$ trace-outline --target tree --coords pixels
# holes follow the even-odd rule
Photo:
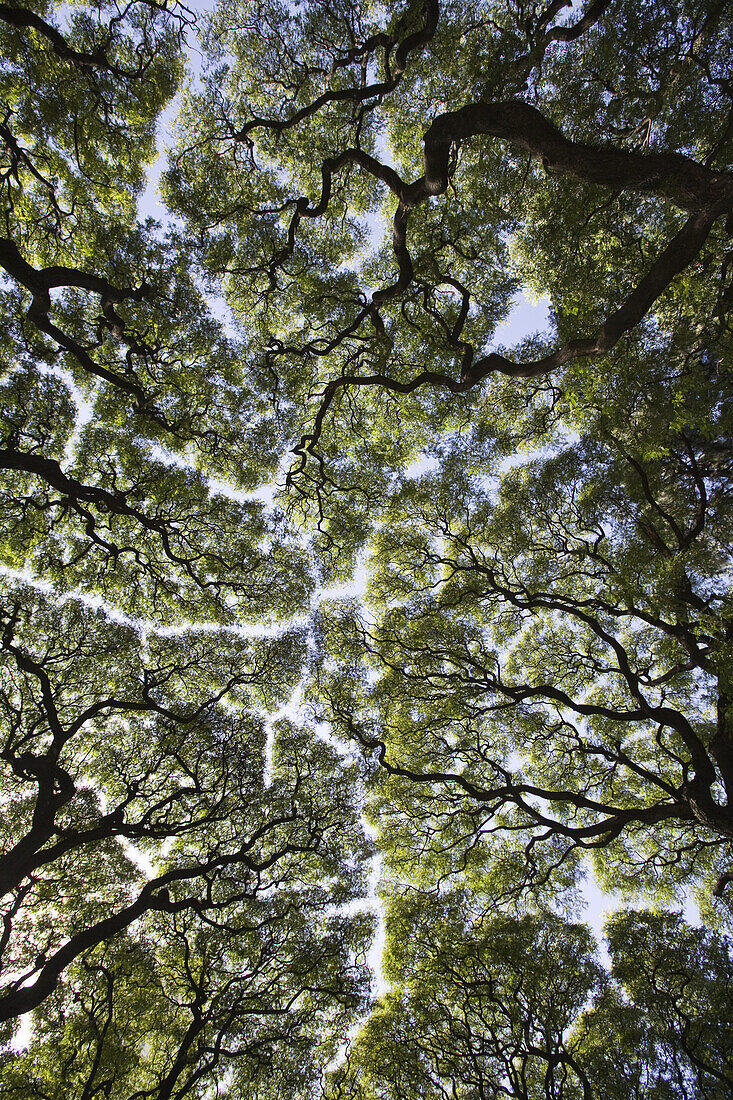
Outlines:
[[[323,630],[337,667],[350,644],[355,666],[318,687],[340,731],[379,753],[386,795],[380,814],[402,819],[402,842],[419,826],[452,852],[460,829],[469,848],[489,828],[528,829],[529,872],[543,831],[561,841],[550,860],[563,862],[577,846],[615,848],[608,873],[635,883],[639,862],[649,863],[648,885],[669,865],[662,888],[715,873],[707,888],[722,892],[729,872],[731,762],[728,709],[729,593],[722,576],[729,560],[728,367],[729,351],[730,83],[719,59],[730,46],[724,5],[650,7],[639,20],[622,4],[592,4],[576,22],[558,22],[562,8],[412,4],[382,25],[365,13],[307,4],[292,10],[225,4],[211,26],[211,77],[189,100],[167,182],[169,202],[187,220],[192,248],[246,323],[282,425],[296,439],[288,483],[315,516],[341,571],[373,531],[374,600],[384,616],[376,628]],[[555,344],[532,340],[514,356],[490,350],[491,333],[519,280],[551,295]],[[390,245],[364,256],[364,218],[391,210]],[[401,472],[422,453],[440,467],[413,495]],[[517,449],[551,449],[550,459],[501,470]],[[379,683],[357,691],[359,664],[386,670]],[[301,409],[307,398],[314,412],[304,432]],[[630,66],[642,42],[651,60]],[[501,482],[497,506],[486,478]]]
[[[7,733],[2,752],[8,792],[4,821],[2,956],[8,980],[0,1000],[0,1018],[6,1022],[39,1007],[40,1040],[9,1078],[7,1095],[25,1095],[44,1084],[55,1095],[82,1095],[114,1085],[116,1095],[182,1096],[234,1063],[233,1080],[246,1080],[267,1045],[301,1050],[300,1072],[307,1075],[308,1052],[334,1042],[330,1032],[320,1038],[327,1021],[335,1027],[359,1003],[360,967],[347,957],[369,930],[363,921],[346,922],[335,909],[363,889],[357,860],[363,843],[356,819],[356,795],[336,752],[288,724],[276,730],[269,772],[265,771],[266,732],[256,702],[272,707],[298,669],[298,634],[248,642],[236,632],[201,630],[141,639],[136,631],[69,601],[60,608],[32,590],[13,587],[3,595],[15,608],[4,626],[3,719]],[[149,990],[143,1013],[138,1000]]]
[[[481,1095],[481,1078],[525,1096],[602,1094],[602,1035],[617,1034],[618,1071],[608,1095],[717,1096],[729,1082],[729,1041],[709,1024],[726,1004],[729,946],[661,914],[622,917],[609,935],[616,976],[603,976],[587,932],[565,920],[589,850],[605,883],[665,903],[697,888],[710,918],[724,923],[730,910],[733,762],[730,572],[730,347],[733,96],[730,5],[723,0],[650,4],[411,0],[395,5],[225,0],[201,22],[202,77],[181,82],[195,16],[173,0],[51,4],[0,4],[2,229],[1,577],[3,880],[4,1039],[27,1011],[34,1018],[28,1050],[4,1060],[0,1096],[317,1096],[323,1072],[365,1010],[370,922],[357,911],[366,886],[362,778],[390,893],[392,996],[375,1008],[333,1088],[379,1095]],[[160,113],[176,93],[181,108],[163,185],[171,216],[165,227],[136,215]],[[501,348],[494,337],[520,286],[550,298],[549,332]],[[350,578],[359,559],[370,574],[365,606],[323,602],[323,586]],[[473,963],[491,971],[484,1020],[468,1018]],[[311,707],[294,722],[281,716],[297,688]],[[555,961],[557,981],[529,965],[535,952]],[[710,970],[709,982],[684,969],[685,952]],[[392,1065],[395,1034],[413,1046]],[[526,979],[533,1003],[509,1004]]]
[[[167,201],[186,220],[200,262],[223,286],[235,313],[242,317],[296,454],[288,480],[344,551],[359,541],[395,470],[414,458],[427,443],[471,418],[497,376],[540,378],[591,355],[602,362],[649,313],[692,355],[726,334],[730,268],[725,220],[731,209],[729,72],[730,25],[728,5],[647,5],[641,14],[623,3],[592,3],[576,21],[564,20],[562,5],[408,3],[391,11],[305,3],[285,8],[245,2],[222,5],[209,36],[210,78],[184,109],[179,146],[168,175]],[[555,333],[508,356],[490,350],[492,334],[520,282],[550,295],[557,318]],[[381,247],[367,247],[368,217],[393,224]]]
[[[387,960],[393,987],[379,1002],[343,1064],[333,1075],[329,1095],[363,1100],[454,1097],[571,1098],[722,1098],[730,1091],[733,1037],[730,1001],[731,963],[730,943],[722,936],[688,927],[680,917],[632,911],[615,914],[608,929],[611,975],[597,962],[589,930],[546,912],[517,918],[484,912],[475,894],[405,894],[392,905]]]
[[[317,1078],[363,1000],[369,919],[344,916],[343,907],[363,893],[366,847],[358,819],[357,778],[326,743],[291,722],[269,722],[299,681],[306,646],[303,626],[285,623],[307,603],[312,585],[305,547],[277,513],[252,494],[278,463],[266,402],[250,391],[239,365],[243,342],[213,317],[188,262],[185,244],[153,223],[137,224],[135,198],[154,150],[154,123],[180,77],[182,36],[192,20],[185,8],[141,1],[65,11],[60,19],[45,8],[0,7],[4,57],[3,282],[2,539],[3,564],[2,667],[3,914],[0,1013],[5,1043],[27,1012],[33,1014],[30,1044],[21,1056],[3,1053],[1,1095],[182,1097],[230,1088],[232,1095],[286,1096]]]
[[[347,611],[324,617],[324,651],[340,655],[320,677],[322,694],[341,729],[378,758],[381,774],[378,817],[390,823],[398,860],[416,829],[442,868],[482,863],[489,838],[503,831],[525,838],[523,870],[516,873],[517,891],[584,851],[594,852],[596,872],[610,889],[645,887],[666,897],[700,882],[706,895],[722,893],[729,878],[731,837],[730,596],[723,578],[731,539],[728,405],[698,421],[695,407],[716,408],[719,379],[656,368],[647,346],[627,375],[607,383],[565,379],[566,392],[545,410],[544,453],[532,452],[506,466],[506,436],[521,437],[524,428],[512,409],[507,424],[482,425],[445,449],[437,472],[403,481],[375,549],[374,605],[381,613],[369,623]],[[355,667],[343,668],[347,644]],[[371,663],[371,676],[357,669]]]

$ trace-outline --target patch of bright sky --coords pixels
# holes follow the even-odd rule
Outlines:
[[[164,151],[173,144],[172,128],[180,107],[180,98],[177,94],[158,118],[156,129],[156,146],[159,156],[146,168],[147,183],[138,200],[139,218],[152,217],[163,222],[170,221],[171,215],[160,199],[159,188],[161,176],[166,164]],[[186,73],[195,85],[201,75],[203,56],[198,39],[198,33],[195,26],[188,28],[186,35]],[[214,7],[213,0],[183,0],[187,9],[195,16],[200,25],[202,21],[202,17]]]
[[[66,464],[70,464],[73,460],[77,444],[84,427],[92,419],[96,394],[96,390],[88,397],[77,387],[70,372],[58,366],[46,366],[39,364],[39,371],[59,378],[65,384],[76,407],[76,413],[74,423],[74,429],[67,442],[64,455]]]
[[[509,314],[504,322],[498,326],[494,334],[493,346],[502,345],[509,347],[515,345],[528,336],[537,332],[542,332],[548,327],[550,302],[548,298],[544,297],[534,299],[521,292],[515,298]]]

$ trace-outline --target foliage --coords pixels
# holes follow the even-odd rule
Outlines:
[[[707,438],[692,423],[673,424],[678,396],[688,378],[654,373],[653,362],[636,359],[634,376],[605,383],[565,377],[568,390],[547,409],[542,451],[526,451],[507,466],[493,432],[478,424],[451,445],[437,471],[403,481],[374,547],[373,605],[380,613],[369,621],[340,610],[323,618],[324,651],[343,654],[345,639],[354,662],[369,661],[375,672],[360,679],[339,660],[319,673],[323,694],[342,729],[381,758],[379,809],[399,861],[417,821],[423,842],[423,870],[481,867],[495,850],[485,839],[503,829],[526,837],[524,868],[517,890],[588,850],[595,853],[596,872],[609,889],[647,890],[667,898],[701,880],[707,897],[728,866],[731,829],[728,719],[718,701],[726,696],[730,601],[724,576],[731,538],[729,471],[717,448],[730,434],[727,406]],[[716,407],[719,381],[698,371],[696,393]]]
[[[0,1098],[318,1097],[717,1100],[731,1091],[730,920],[733,769],[731,305],[733,301],[733,19],[729,2],[407,0],[392,5],[321,0],[225,0],[199,16],[176,0],[0,3],[1,331],[0,472],[0,777],[3,889]],[[369,1000],[368,858],[380,852],[389,990]],[[607,924],[608,967],[577,913],[589,869],[605,889],[654,908],[619,910]],[[162,186],[170,215],[162,226],[137,209],[164,116],[175,96],[177,119]],[[500,327],[521,289],[550,301],[547,331],[503,347]],[[687,925],[674,909],[694,895],[708,930]],[[366,576],[352,600],[331,588]],[[197,51],[202,72],[183,77]]]
[[[475,897],[447,894],[406,894],[392,905],[391,941],[391,990],[380,999],[344,1063],[332,1076],[329,1095],[363,1100],[503,1096],[512,1097],[603,1098],[723,1097],[729,1092],[733,1073],[733,1017],[730,999],[733,958],[728,940],[686,925],[682,918],[643,912],[620,912],[609,923],[610,975],[597,963],[589,930],[545,912],[519,918],[485,913]]]

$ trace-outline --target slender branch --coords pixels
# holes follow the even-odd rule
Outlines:
[[[104,47],[100,44],[92,52],[76,50],[58,29],[35,12],[27,8],[0,3],[0,20],[16,28],[33,30],[43,38],[50,46],[52,51],[62,60],[68,62],[76,68],[106,71],[118,79],[131,80],[143,78],[147,70],[155,57],[155,51],[151,42],[149,46],[147,60],[141,58],[137,67],[133,69],[127,69],[110,60]],[[176,5],[175,13],[164,4],[153,3],[149,0],[142,0],[143,5],[149,8],[170,14],[180,21],[187,22],[181,13],[185,11],[192,21],[193,15],[181,5]]]
[[[428,44],[435,34],[439,20],[439,0],[424,0],[424,24],[420,29],[408,35],[396,46],[394,64],[390,66],[390,54],[395,45],[395,39],[383,34],[373,35],[358,47],[351,49],[346,56],[351,61],[373,53],[380,47],[384,48],[386,76],[384,80],[364,86],[328,90],[285,120],[255,116],[230,135],[235,142],[245,141],[254,129],[268,129],[280,134],[315,114],[328,104],[335,102],[347,102],[362,103],[367,100],[377,99],[395,90],[405,72],[410,54]],[[339,67],[348,62],[344,58]]]

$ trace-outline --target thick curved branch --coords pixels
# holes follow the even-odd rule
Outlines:
[[[595,0],[577,22],[569,26],[553,27],[545,36],[548,43],[553,42],[568,43],[574,41],[595,25],[611,5],[612,0]],[[572,0],[563,0],[551,6],[555,11],[552,16],[563,7],[572,7]]]
[[[687,784],[686,795],[699,820],[725,835],[733,835],[733,819],[728,808],[715,802],[712,792],[716,779],[715,767],[706,747],[685,715],[674,707],[651,703],[643,694],[639,677],[631,666],[628,652],[618,639],[599,621],[588,605],[546,592],[535,592],[513,588],[508,581],[501,581],[493,568],[476,563],[473,567],[479,569],[488,579],[492,591],[500,596],[503,601],[521,611],[545,610],[570,616],[587,627],[616,656],[617,670],[635,704],[633,709],[620,710],[594,702],[587,703],[574,699],[553,683],[516,685],[507,684],[498,673],[492,677],[490,687],[516,703],[530,699],[550,700],[584,717],[601,716],[622,724],[653,721],[677,732],[688,750],[695,774]]]
[[[59,347],[71,353],[87,372],[106,381],[134,398],[136,408],[159,418],[159,414],[150,406],[150,397],[139,383],[128,375],[122,375],[108,369],[95,361],[83,345],[63,331],[50,320],[51,299],[49,291],[61,287],[78,288],[90,291],[98,295],[105,325],[114,333],[124,339],[125,323],[115,309],[115,305],[126,300],[141,301],[150,298],[153,292],[151,286],[144,281],[136,288],[117,288],[106,279],[78,269],[55,265],[40,269],[34,268],[23,258],[14,242],[6,238],[0,238],[0,266],[18,283],[31,292],[33,298],[26,316],[39,330],[52,338]],[[137,346],[132,340],[132,350],[141,350]]]
[[[317,444],[322,432],[326,414],[338,391],[348,387],[380,387],[394,393],[408,394],[423,386],[440,387],[456,394],[466,392],[494,372],[520,378],[539,377],[578,358],[605,353],[613,349],[623,335],[641,321],[658,297],[695,257],[706,239],[719,212],[702,211],[692,215],[664,250],[650,270],[619,308],[607,318],[596,338],[572,341],[538,360],[517,363],[497,353],[473,360],[473,347],[465,343],[460,382],[444,373],[429,370],[421,372],[408,382],[400,382],[380,373],[367,376],[343,375],[328,382],[324,389],[312,430],[293,450],[301,461],[289,476],[289,481],[304,469],[307,453],[315,457]],[[374,295],[374,305],[395,296],[406,288],[412,277],[412,266],[406,246],[406,220],[405,209],[401,203],[395,218],[395,249],[400,267],[400,277],[393,286]]]
[[[37,270],[23,258],[14,242],[6,238],[0,238],[0,265],[17,281],[33,292],[38,293],[61,287],[75,287],[92,291],[100,296],[103,310],[108,311],[115,304],[129,299],[142,300],[151,296],[152,292],[151,286],[144,282],[137,288],[117,288],[106,279],[76,268],[71,268],[59,265],[53,265]],[[120,318],[113,313],[109,318],[120,324]]]
[[[719,876],[713,888],[712,893],[714,897],[718,898],[722,897],[728,885],[733,882],[733,871],[726,871]]]
[[[250,854],[261,836],[291,822],[292,818],[281,817],[273,819],[257,831],[235,851],[211,858],[201,863],[173,869],[146,883],[131,904],[75,934],[48,959],[43,961],[34,984],[14,989],[0,997],[0,1022],[12,1019],[40,1005],[55,989],[64,970],[83,953],[121,933],[149,911],[180,912],[188,910],[199,911],[216,908],[217,902],[205,893],[203,897],[193,896],[175,900],[169,895],[168,886],[191,883],[241,865],[258,876],[268,870],[286,856],[312,850],[318,843],[317,833],[309,845],[287,843],[270,855],[258,860]]]
[[[716,217],[733,209],[733,177],[730,173],[714,171],[681,154],[673,153],[641,153],[577,142],[564,137],[558,128],[537,109],[519,100],[474,103],[438,116],[425,134],[425,182],[432,193],[441,193],[447,185],[447,166],[451,144],[482,134],[510,142],[542,160],[548,172],[596,185],[654,194],[689,212],[718,209]]]
[[[359,150],[347,149],[338,157],[323,163],[320,201],[312,208],[307,199],[299,199],[290,228],[287,248],[276,258],[275,264],[294,249],[298,222],[302,216],[320,217],[329,205],[332,174],[348,163],[356,164],[388,186],[398,199],[393,226],[393,249],[398,265],[398,280],[374,294],[371,303],[360,312],[357,324],[375,313],[380,304],[403,293],[413,280],[413,265],[406,242],[410,210],[447,190],[454,168],[456,143],[481,134],[507,141],[541,158],[547,170],[579,181],[658,195],[691,214],[689,218],[660,254],[654,264],[617,310],[608,316],[596,337],[574,340],[537,360],[517,364],[496,352],[476,360],[472,345],[454,339],[449,342],[463,353],[460,382],[441,372],[423,371],[408,382],[399,382],[382,375],[342,375],[326,384],[312,429],[293,450],[300,460],[288,476],[288,484],[304,471],[308,454],[317,458],[316,446],[322,432],[325,416],[338,390],[352,386],[379,386],[392,392],[407,393],[425,385],[445,388],[454,393],[465,392],[495,371],[514,377],[539,377],[577,358],[607,353],[644,318],[657,299],[698,254],[718,218],[733,211],[733,174],[713,171],[680,154],[643,154],[571,141],[535,108],[520,101],[477,103],[438,116],[425,134],[424,176],[407,185],[394,170]],[[338,345],[356,326],[348,326],[329,343],[329,349]]]
[[[185,785],[180,785],[157,805],[147,799],[143,818],[137,823],[124,821],[124,811],[133,794],[88,829],[60,828],[56,815],[76,794],[75,782],[59,762],[63,747],[73,739],[94,719],[114,715],[155,714],[183,729],[191,728],[211,708],[216,706],[235,688],[258,680],[265,670],[267,657],[248,671],[233,673],[203,700],[190,708],[172,707],[150,694],[166,681],[143,665],[139,696],[126,697],[112,696],[97,699],[64,724],[57,708],[58,689],[45,666],[13,642],[14,617],[4,624],[0,642],[3,650],[12,658],[20,672],[40,685],[42,706],[37,705],[41,722],[35,729],[47,726],[53,738],[45,752],[20,751],[8,742],[0,754],[21,781],[34,780],[37,790],[30,827],[0,858],[0,896],[7,894],[40,867],[55,860],[67,850],[115,836],[123,836],[133,840],[156,835],[155,829],[146,828],[144,822],[161,806],[171,806],[180,799],[185,800]],[[169,836],[187,831],[185,826],[161,835]],[[54,835],[58,838],[50,850],[44,847]],[[197,818],[189,827],[199,827],[203,818]],[[210,802],[207,813],[213,816],[216,808]]]
[[[429,370],[421,372],[408,382],[401,382],[382,374],[366,375],[343,375],[328,382],[324,389],[312,430],[293,450],[302,460],[291,476],[303,471],[305,452],[315,456],[315,448],[322,433],[325,417],[338,391],[348,387],[379,387],[395,393],[408,394],[423,386],[440,387],[456,394],[465,393],[492,373],[496,372],[519,378],[531,378],[541,376],[578,358],[605,353],[613,349],[623,335],[641,321],[658,297],[695,257],[705,241],[718,214],[704,211],[690,217],[683,227],[667,246],[650,270],[618,310],[609,316],[596,338],[572,341],[538,360],[516,363],[497,353],[473,361],[473,348],[465,344],[460,382],[444,373]],[[393,286],[374,295],[374,303],[381,302],[405,289],[411,279],[412,267],[405,241],[405,223],[401,220],[399,241],[395,251],[399,248],[400,278]],[[403,210],[401,205],[395,217],[396,223]]]
[[[170,561],[182,567],[193,580],[197,581],[192,568],[192,559],[205,556],[200,552],[188,559],[174,551],[171,542],[171,534],[176,533],[169,519],[153,519],[140,509],[129,505],[125,492],[119,491],[113,492],[102,487],[86,485],[67,475],[56,460],[46,458],[38,454],[0,448],[0,470],[13,470],[34,475],[61,494],[84,521],[88,534],[94,535],[95,524],[92,515],[83,505],[92,504],[103,512],[128,518],[160,538],[165,557]],[[113,547],[116,553],[120,553],[121,547]]]
[[[538,360],[521,362],[515,362],[494,352],[464,367],[462,377],[473,385],[495,372],[519,378],[529,378],[541,376],[578,358],[607,353],[612,350],[622,337],[642,321],[658,298],[681,272],[692,262],[702,247],[715,221],[725,210],[714,209],[693,214],[666,247],[651,268],[618,309],[609,315],[595,338],[573,340]]]
[[[440,194],[448,187],[450,150],[454,143],[481,134],[505,140],[542,159],[548,172],[596,185],[655,194],[692,214],[622,305],[607,318],[596,338],[572,341],[541,359],[517,364],[495,353],[476,361],[465,360],[461,376],[474,384],[495,370],[515,377],[537,377],[576,358],[609,352],[624,334],[640,322],[663,291],[689,265],[701,249],[716,219],[733,210],[733,175],[713,171],[680,154],[643,154],[570,141],[536,108],[517,100],[486,104],[478,103],[438,116],[425,135],[425,177],[411,186],[417,202],[427,194]]]

